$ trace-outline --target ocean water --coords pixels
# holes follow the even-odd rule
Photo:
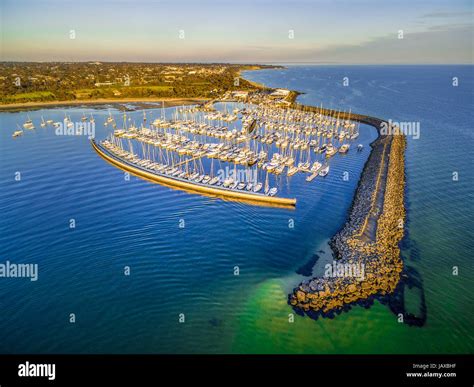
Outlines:
[[[2,332],[1,353],[444,353],[473,353],[474,337],[472,332],[474,277],[471,248],[474,225],[472,187],[473,66],[291,66],[286,69],[246,72],[246,78],[274,87],[287,87],[304,92],[298,101],[405,122],[419,122],[420,138],[408,137],[407,164],[408,235],[402,246],[405,263],[416,272],[423,285],[406,295],[405,308],[417,310],[422,293],[426,303],[426,322],[421,328],[402,324],[387,306],[376,303],[369,309],[356,307],[332,320],[295,316],[294,322],[289,322],[288,292],[304,278],[300,269],[319,256],[314,272],[330,259],[327,241],[344,223],[362,169],[369,153],[368,144],[377,137],[374,129],[361,125],[359,142],[365,145],[363,152],[334,156],[329,176],[307,183],[298,175],[280,182],[299,202],[294,210],[266,208],[195,195],[158,185],[133,177],[127,182],[123,172],[106,163],[92,149],[86,136],[56,136],[53,128],[39,128],[41,116],[59,121],[67,114],[76,122],[84,112],[96,118],[96,138],[103,139],[111,130],[102,126],[110,108],[52,108],[28,112],[38,128],[14,140],[10,134],[26,119],[26,112],[0,113],[0,262],[38,263],[39,280],[0,278],[0,328]],[[148,110],[149,117],[160,117],[161,109]],[[129,112],[130,117],[138,122],[143,112]],[[458,77],[459,85],[453,88],[452,77]],[[124,276],[124,266],[130,267],[130,276]],[[349,172],[349,181],[342,180],[343,172]],[[349,78],[349,86],[342,86],[344,76]],[[76,323],[70,323],[70,313],[75,313]],[[165,111],[170,118],[175,109],[169,108]],[[453,266],[458,267],[458,276],[453,275]],[[453,181],[453,172],[457,172],[459,180]],[[68,227],[74,218],[75,229]],[[110,107],[117,117],[121,113]]]

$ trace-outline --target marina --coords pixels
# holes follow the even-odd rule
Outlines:
[[[350,150],[351,143],[359,137],[361,123],[370,125],[379,130],[385,122],[377,118],[295,103],[297,93],[288,91],[276,100],[270,97],[275,93],[259,91],[247,94],[245,102],[210,101],[200,105],[176,107],[169,118],[163,105],[156,119],[143,110],[141,120],[137,123],[123,111],[120,121],[109,110],[103,124],[108,133],[104,140],[90,139],[91,145],[99,156],[115,167],[149,181],[193,193],[258,205],[293,208],[296,204],[296,198],[282,196],[282,176],[286,175],[287,188],[297,175],[303,175],[306,184],[325,178],[331,172],[330,163],[333,157],[344,157]],[[302,310],[312,316],[328,316],[357,301],[364,301],[372,295],[385,295],[394,292],[403,269],[397,244],[404,235],[393,228],[394,219],[404,219],[404,200],[395,205],[390,202],[400,198],[404,188],[403,173],[404,137],[393,128],[394,135],[381,135],[371,145],[372,151],[359,184],[363,193],[358,192],[354,201],[365,201],[352,206],[363,211],[351,216],[357,226],[346,225],[351,231],[342,231],[332,239],[332,246],[341,263],[367,265],[368,278],[360,283],[338,278],[318,278],[304,282],[289,295],[289,302],[297,311]],[[83,111],[78,126],[96,124],[93,115],[87,116]],[[65,111],[62,125],[67,128],[76,126]],[[29,115],[22,127],[35,128]],[[41,117],[41,128],[55,122]],[[364,146],[357,144],[358,155]],[[387,241],[395,241],[395,245],[387,245]],[[381,228],[388,235],[383,238]],[[402,213],[391,214],[394,210]]]
[[[248,103],[241,103],[228,111],[227,103],[220,103],[220,110],[213,107],[218,101],[187,108],[176,108],[171,119],[167,119],[164,112],[148,125],[145,111],[138,127],[124,112],[120,120],[116,120],[110,113],[104,122],[104,126],[113,128],[105,140],[92,142],[94,148],[102,157],[116,166],[153,181],[199,193],[210,194],[225,198],[250,200],[261,204],[296,205],[297,198],[280,197],[279,175],[292,176],[299,173],[305,175],[305,180],[309,183],[319,176],[324,177],[330,172],[329,159],[339,153],[346,154],[350,146],[349,142],[355,140],[359,133],[359,123],[350,121],[350,112],[341,119],[339,111],[325,115],[314,112],[282,107],[276,102],[261,94],[254,96],[250,95]],[[121,121],[121,129],[117,125],[117,121]],[[256,99],[259,103],[252,103],[252,99]]]
[[[198,194],[259,205],[293,208],[296,204],[296,198],[282,196],[282,175],[286,175],[287,184],[298,175],[303,175],[306,184],[325,178],[331,172],[330,163],[333,157],[344,157],[350,150],[351,143],[359,137],[360,124],[365,123],[379,130],[386,121],[377,118],[295,103],[297,94],[287,91],[281,99],[273,100],[269,92],[248,93],[245,103],[213,101],[200,105],[175,108],[171,119],[162,106],[158,118],[148,117],[145,109],[138,124],[123,111],[120,121],[109,111],[103,123],[108,133],[104,140],[91,139],[91,145],[100,157],[119,169],[152,182]],[[395,126],[392,136],[379,134],[363,173],[352,207],[360,210],[355,214],[351,214],[355,227],[350,224],[332,239],[332,248],[342,264],[367,266],[367,279],[357,283],[346,278],[316,278],[304,282],[289,295],[289,305],[312,316],[329,316],[356,302],[364,302],[372,296],[384,296],[395,291],[403,268],[397,244],[403,236],[403,231],[394,226],[398,219],[404,219],[403,189],[405,139]],[[96,121],[82,112],[80,126]],[[65,111],[63,125],[74,127],[72,119]],[[35,127],[29,115],[23,126],[27,128]],[[48,125],[41,115],[41,128]],[[357,144],[358,154],[363,150],[363,144]]]
[[[219,186],[213,186],[218,184],[217,178],[212,178],[195,173],[187,176],[177,173],[177,169],[139,159],[111,147],[109,143],[99,145],[92,139],[92,145],[98,154],[113,165],[142,178],[174,188],[179,188],[191,192],[231,199],[239,199],[244,202],[256,203],[257,204],[274,206],[291,207],[296,204],[296,199],[272,197],[277,193],[270,188],[267,194],[259,193],[262,187],[260,182],[256,184],[254,189],[247,188],[251,183],[240,186],[235,183],[220,182]],[[129,156],[130,161],[125,161],[116,155],[123,156]],[[162,169],[163,173],[157,172]]]

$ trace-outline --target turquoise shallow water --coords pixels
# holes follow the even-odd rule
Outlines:
[[[328,178],[308,184],[297,177],[286,183],[299,202],[294,211],[257,207],[184,193],[134,178],[125,182],[122,172],[107,164],[94,153],[85,137],[54,136],[53,129],[39,128],[40,116],[60,121],[66,112],[75,121],[82,115],[83,108],[37,110],[29,113],[38,128],[18,139],[11,139],[12,130],[25,119],[25,113],[0,113],[0,209],[0,255],[4,261],[39,263],[39,280],[0,279],[0,324],[3,334],[0,352],[85,353],[188,353],[273,352],[288,353],[472,352],[474,339],[471,332],[473,279],[472,253],[472,145],[473,67],[461,66],[346,67],[324,66],[248,72],[245,77],[275,87],[288,87],[306,92],[299,101],[404,121],[420,121],[421,138],[408,140],[407,159],[409,237],[404,244],[405,261],[420,273],[427,306],[427,322],[421,329],[397,323],[395,315],[379,303],[369,309],[357,308],[332,320],[314,320],[297,316],[294,323],[288,323],[287,293],[303,278],[295,272],[320,250],[327,250],[326,241],[343,225],[369,146],[360,154],[351,151],[346,157],[335,156]],[[104,138],[108,130],[101,125],[108,109],[85,109],[97,118],[97,138]],[[367,145],[376,137],[373,128],[363,127],[358,141]],[[451,77],[459,75],[460,87],[451,87]],[[344,75],[350,78],[350,87],[341,87]],[[76,313],[76,324],[69,324],[69,313]],[[124,265],[131,267],[131,276],[123,276]],[[459,276],[451,276],[453,265],[459,266]],[[459,181],[452,182],[452,171],[459,171]],[[349,171],[350,181],[342,181],[342,172]],[[71,217],[77,222],[74,230],[68,228]],[[240,267],[240,276],[233,276],[234,266]],[[21,172],[21,181],[14,181],[15,172]],[[138,122],[141,111],[130,114]],[[180,312],[185,315],[185,323],[178,322]],[[160,108],[150,113],[159,118]],[[185,220],[185,228],[179,228],[180,219]],[[288,228],[290,219],[296,227]]]

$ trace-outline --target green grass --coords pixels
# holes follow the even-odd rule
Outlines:
[[[23,93],[11,95],[3,97],[2,98],[2,102],[7,103],[13,103],[25,101],[50,100],[54,99],[55,95],[51,92],[45,91],[39,91],[37,92]]]
[[[90,94],[96,92],[116,90],[121,91],[119,92],[130,90],[134,91],[139,90],[162,91],[168,91],[174,88],[171,86],[162,85],[154,86],[125,86],[121,85],[117,86],[113,84],[112,86],[92,88],[78,89],[71,91],[75,94]]]
[[[154,91],[168,91],[173,89],[173,87],[171,86],[166,86],[162,85],[164,86],[145,86],[131,87],[133,86],[127,87],[122,87],[122,89],[134,89],[132,90],[141,89],[146,89]]]
[[[47,91],[33,92],[9,95],[0,97],[0,102],[3,104],[27,102],[36,102],[60,100],[88,99],[107,98],[139,98],[168,96],[173,94],[175,88],[170,85],[131,86],[115,85],[110,86],[93,88],[82,88],[78,89],[64,90],[56,96],[53,92]],[[201,90],[201,84],[198,86],[191,85]],[[119,92],[119,96],[114,95],[115,90]],[[187,95],[181,95],[183,98]]]
[[[73,90],[72,92],[75,94],[85,94],[94,92],[95,90],[99,90],[99,88],[95,89],[89,88],[85,89],[81,89]]]

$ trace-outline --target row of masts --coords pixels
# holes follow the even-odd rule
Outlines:
[[[329,171],[328,159],[338,152],[345,153],[349,150],[349,141],[357,138],[359,129],[350,119],[343,120],[338,116],[326,116],[317,113],[291,109],[273,109],[249,105],[241,109],[235,108],[232,113],[212,111],[199,115],[199,109],[176,109],[169,121],[162,107],[162,116],[146,126],[147,117],[144,111],[143,122],[140,127],[130,124],[130,118],[124,112],[122,129],[116,129],[115,121],[110,113],[106,123],[112,123],[115,130],[105,144],[118,155],[123,154],[136,162],[150,166],[162,173],[170,174],[175,177],[189,179],[201,183],[221,184],[225,187],[251,190],[259,185],[258,175],[261,170],[265,175],[265,194],[277,193],[276,187],[273,191],[268,185],[268,174],[281,175],[287,168],[287,175],[291,176],[298,172],[308,173],[306,180],[311,181],[317,176],[326,176]],[[251,181],[240,181],[236,179],[228,178],[222,181],[214,175],[214,162],[216,158],[222,170],[222,163],[229,163],[235,170],[238,164],[256,172],[248,174],[256,177]],[[223,121],[233,122],[239,113],[242,119],[242,130],[230,129]],[[205,173],[203,159],[211,159],[211,167],[209,173]],[[250,122],[256,124],[254,130],[247,130]]]
[[[136,166],[176,179],[185,180],[197,184],[218,187],[229,190],[236,190],[256,194],[264,194],[270,196],[275,196],[278,191],[277,187],[270,187],[269,183],[268,172],[264,183],[260,182],[256,173],[249,169],[246,175],[243,179],[239,176],[236,170],[236,164],[232,176],[222,177],[214,174],[214,160],[211,161],[211,167],[209,173],[206,173],[201,158],[193,158],[178,162],[173,154],[159,149],[155,154],[155,150],[147,149],[143,143],[141,145],[141,157],[137,152],[135,153],[131,144],[129,150],[124,150],[119,138],[112,136],[108,139],[104,140],[101,144],[108,152],[121,159]]]

